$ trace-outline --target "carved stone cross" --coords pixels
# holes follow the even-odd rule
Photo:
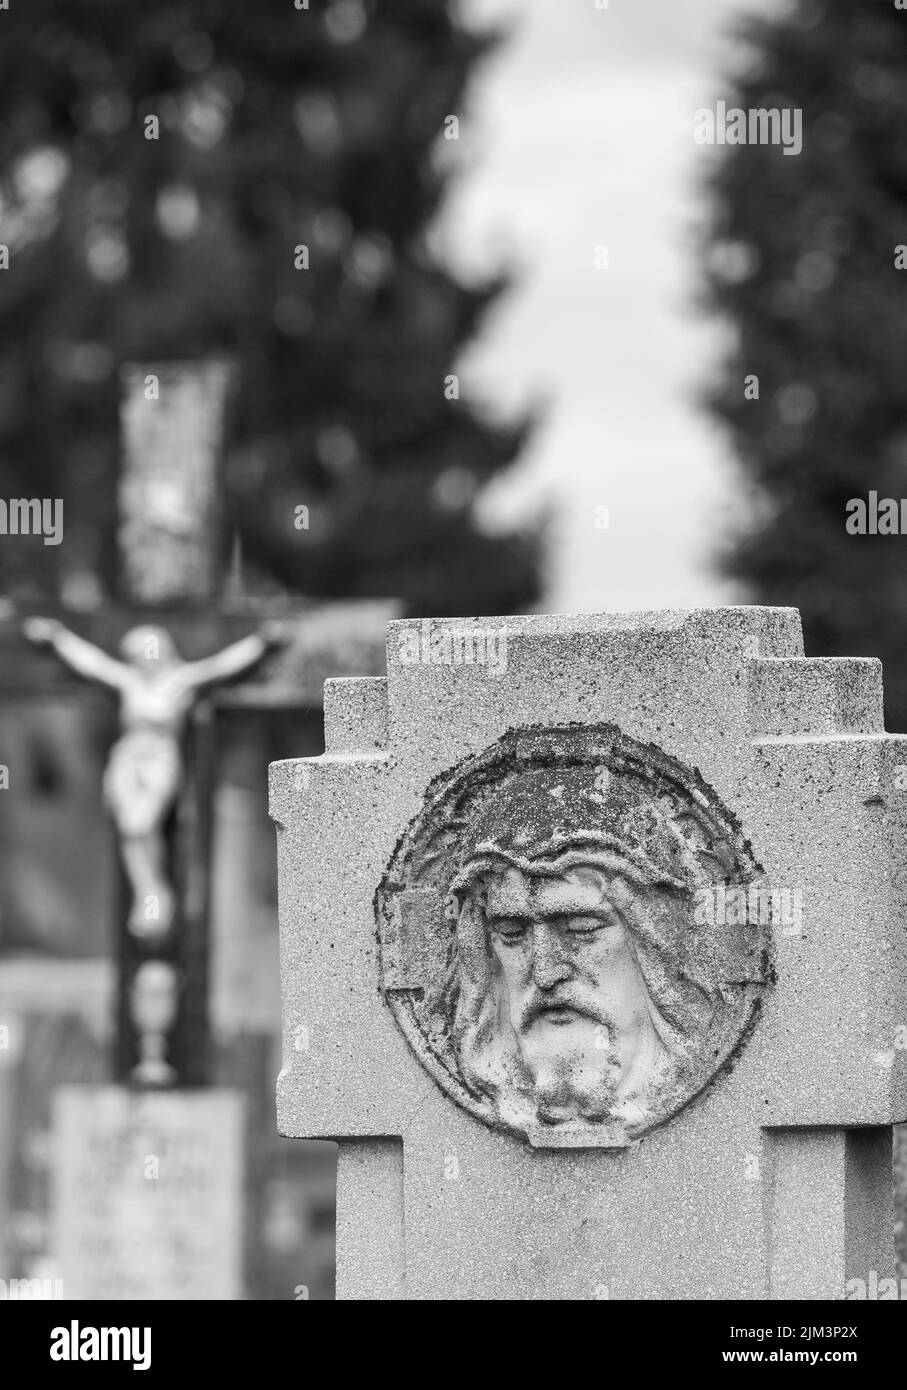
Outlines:
[[[484,620],[470,662],[431,656],[464,649],[464,621],[437,620],[428,658],[415,621],[388,627],[387,679],[328,681],[325,693],[326,755],[272,765],[272,813],[278,827],[284,1005],[284,1063],[277,1094],[282,1133],[339,1140],[337,1293],[340,1298],[844,1298],[847,1279],[893,1275],[891,1125],[907,1117],[905,900],[907,739],[883,733],[880,664],[866,659],[805,660],[796,610],[732,608],[679,613]],[[481,660],[493,629],[495,662]]]

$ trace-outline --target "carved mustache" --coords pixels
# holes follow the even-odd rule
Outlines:
[[[568,988],[545,993],[535,990],[521,1011],[519,1022],[520,1029],[526,1030],[551,1010],[568,1009],[592,1021],[608,1028],[609,1032],[613,1032],[613,1022],[609,1014],[603,1011],[594,999]]]

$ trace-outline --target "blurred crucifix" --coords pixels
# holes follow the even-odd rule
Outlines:
[[[216,726],[219,686],[232,682],[221,698],[263,715],[273,706],[274,673],[253,673],[248,687],[239,679],[297,630],[301,605],[278,599],[287,622],[262,622],[262,602],[244,599],[240,573],[237,596],[227,594],[222,458],[232,375],[224,361],[126,365],[121,412],[123,447],[119,479],[118,542],[119,571],[115,602],[84,606],[78,625],[86,635],[71,630],[67,615],[26,617],[21,629],[32,642],[49,648],[68,670],[119,697],[119,734],[106,758],[102,795],[115,827],[123,872],[123,897],[114,951],[118,959],[116,1076],[140,1086],[200,1085],[209,1081],[212,1058],[208,1002],[212,801],[217,772]],[[31,687],[48,689],[52,680],[46,672]],[[197,659],[183,660],[176,640]]]
[[[103,779],[104,800],[116,827],[123,864],[133,897],[126,927],[136,937],[157,945],[166,937],[174,922],[175,890],[169,876],[165,826],[184,781],[181,744],[189,714],[200,691],[240,675],[255,666],[270,648],[287,640],[285,624],[270,621],[256,632],[199,661],[182,660],[167,629],[153,626],[137,626],[128,631],[120,643],[121,661],[73,632],[57,620],[33,616],[23,624],[23,632],[33,642],[50,645],[61,660],[81,676],[111,688],[119,695],[120,736],[111,749]]]
[[[114,951],[117,960],[115,1078],[133,1085],[208,1086],[220,1061],[212,1036],[208,985],[212,948],[211,888],[216,794],[223,767],[218,731],[222,714],[241,712],[249,721],[244,740],[264,779],[270,735],[321,701],[324,677],[384,672],[383,625],[397,613],[393,602],[314,605],[302,598],[248,596],[245,590],[239,547],[226,521],[222,464],[232,377],[227,364],[215,361],[130,365],[123,369],[122,452],[118,486],[118,576],[113,600],[102,603],[95,579],[81,571],[76,547],[67,606],[53,616],[22,613],[24,632],[59,661],[23,642],[12,660],[0,660],[0,694],[84,697],[81,678],[119,698],[119,734],[106,758],[102,792],[117,832],[123,872]],[[267,657],[282,637],[285,650]]]

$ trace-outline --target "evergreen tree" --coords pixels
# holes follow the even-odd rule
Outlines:
[[[147,7],[132,0],[15,0],[0,16],[0,243],[9,246],[9,270],[0,272],[0,449],[7,496],[64,496],[67,534],[59,550],[26,543],[2,547],[0,575],[7,590],[53,595],[63,570],[96,575],[109,593],[114,576],[118,370],[122,361],[229,354],[239,369],[227,473],[228,509],[248,566],[283,586],[318,597],[400,595],[414,612],[514,611],[538,597],[539,542],[534,534],[485,535],[474,514],[480,490],[516,457],[527,427],[493,423],[456,394],[456,359],[504,282],[465,286],[432,253],[427,235],[445,186],[445,120],[458,114],[468,75],[491,41],[461,27],[448,0],[273,0],[157,0]],[[308,530],[293,526],[300,504],[309,508]]]
[[[858,536],[846,532],[847,502],[874,489],[882,496],[907,497],[907,269],[896,269],[907,234],[907,15],[890,0],[798,0],[782,16],[747,20],[744,30],[746,60],[723,96],[729,108],[802,108],[804,148],[795,158],[773,145],[730,145],[714,153],[706,279],[710,301],[726,316],[736,336],[710,404],[730,429],[750,492],[751,508],[742,533],[732,538],[723,557],[727,572],[744,580],[755,601],[800,606],[809,648],[815,653],[882,656],[892,724],[907,728],[907,536]]]

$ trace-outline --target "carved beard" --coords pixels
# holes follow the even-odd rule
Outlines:
[[[528,1077],[539,1123],[552,1125],[578,1120],[597,1122],[606,1119],[616,1106],[621,1074],[620,1062],[613,1044],[614,1030],[612,1022],[603,1020],[592,1037],[592,1024],[583,1024],[558,1030],[564,1042],[555,1052],[551,1047],[550,1033],[546,1040],[535,1028],[516,1040],[522,1062]]]
[[[551,1038],[531,1028],[518,1036],[510,1021],[503,989],[498,981],[473,1009],[461,994],[454,1027],[455,1043],[466,1084],[494,1101],[502,1118],[522,1128],[529,1122],[555,1125],[580,1120],[599,1123],[613,1114],[623,1073],[614,1044],[614,1022],[603,1013],[598,1021],[560,1028],[557,1050],[551,1048]]]

